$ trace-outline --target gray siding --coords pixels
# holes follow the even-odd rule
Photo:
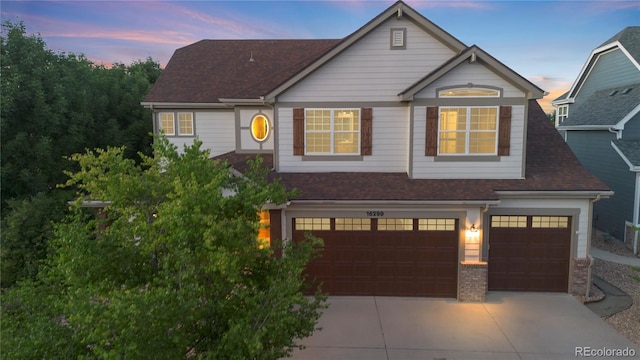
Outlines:
[[[640,82],[640,71],[634,66],[626,55],[621,50],[617,49],[616,50],[600,55],[577,94],[575,103],[570,105],[570,114],[572,109],[578,108],[591,94],[598,90],[629,84]]]
[[[628,122],[626,124],[624,128],[623,135],[623,140],[640,140],[640,113],[638,113]],[[638,89],[640,93],[640,89]]]
[[[602,199],[594,204],[593,214],[594,218],[593,224],[598,229],[609,232],[617,238],[622,239],[625,221],[632,221],[635,178],[635,174],[630,171],[627,164],[623,161],[610,144],[611,140],[615,139],[615,135],[606,131],[568,131],[567,142],[583,165],[608,185],[616,194],[608,199]]]

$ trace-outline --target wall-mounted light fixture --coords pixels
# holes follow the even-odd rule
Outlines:
[[[478,243],[479,241],[479,231],[475,226],[473,223],[467,232],[467,241],[470,243]]]

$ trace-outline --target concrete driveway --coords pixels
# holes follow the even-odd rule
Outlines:
[[[307,348],[294,353],[294,359],[427,359],[431,360],[474,359],[576,359],[576,347],[584,347],[582,355],[597,355],[602,351],[635,351],[633,358],[640,358],[640,349],[618,333],[599,317],[567,294],[499,292],[491,292],[483,304],[460,303],[454,300],[414,298],[366,297],[329,297],[330,306],[321,317],[319,325],[324,328],[302,342]],[[617,356],[602,356],[611,360]]]

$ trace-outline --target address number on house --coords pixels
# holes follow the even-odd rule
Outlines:
[[[366,211],[366,215],[369,217],[380,217],[384,216],[384,211]]]

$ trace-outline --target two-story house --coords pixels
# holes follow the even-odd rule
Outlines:
[[[609,188],[581,166],[536,102],[544,92],[477,46],[467,46],[400,0],[344,39],[329,40],[204,40],[177,50],[142,104],[153,110],[154,130],[163,132],[178,146],[199,138],[217,159],[225,159],[238,173],[246,169],[246,159],[262,155],[272,174],[290,188],[299,189],[299,195],[283,206],[267,208],[262,220],[270,225],[270,237],[301,241],[308,230],[324,240],[323,255],[308,266],[308,273],[331,295],[374,295],[450,297],[465,301],[483,301],[486,290],[552,291],[584,294],[588,288],[590,265],[589,250],[592,202],[611,194]]]
[[[594,205],[594,227],[618,239],[624,240],[634,253],[638,253],[638,234],[635,229],[640,223],[640,25],[626,28],[593,50],[569,91],[551,103],[556,106],[559,120],[558,129],[583,165],[602,180],[614,191],[615,195]]]

